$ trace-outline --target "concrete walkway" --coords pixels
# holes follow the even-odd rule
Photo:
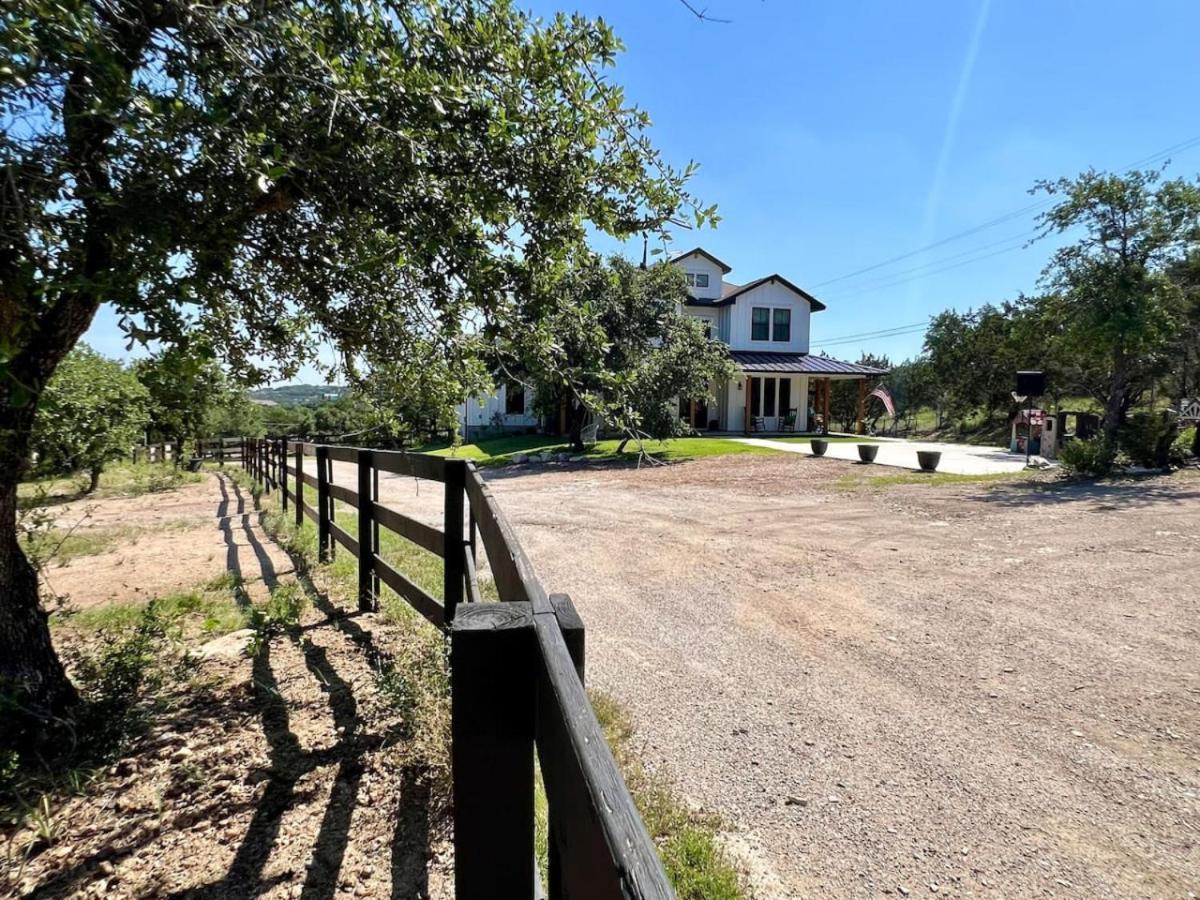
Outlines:
[[[875,464],[918,470],[919,466],[916,454],[918,450],[940,451],[942,455],[937,472],[952,474],[975,475],[1015,473],[1025,468],[1025,457],[999,448],[949,443],[887,439],[871,439],[879,447]],[[743,443],[788,452],[812,455],[809,442],[793,442],[760,438],[732,438]],[[853,461],[859,460],[856,442],[830,442],[825,455],[834,458]]]

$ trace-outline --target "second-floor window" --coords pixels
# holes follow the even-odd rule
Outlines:
[[[685,273],[686,282],[689,287],[696,287],[707,288],[709,285],[709,274],[705,273]]]
[[[752,328],[751,339],[757,341],[767,341],[770,337],[770,321],[771,309],[764,307],[752,307]]]
[[[777,342],[790,342],[791,310],[786,308],[777,308],[773,310],[773,320],[772,341]]]

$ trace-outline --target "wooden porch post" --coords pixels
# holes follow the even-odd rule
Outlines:
[[[691,399],[689,402],[689,420],[688,425],[695,429],[695,400]]]
[[[865,434],[865,413],[866,383],[865,379],[859,379],[858,384],[857,411],[857,426],[856,433],[860,435]]]
[[[743,373],[743,383],[745,398],[744,423],[744,434],[750,434],[752,424],[751,417],[751,379],[749,373]]]

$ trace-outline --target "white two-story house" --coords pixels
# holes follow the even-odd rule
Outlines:
[[[699,432],[807,432],[827,429],[832,380],[856,380],[859,385],[859,419],[861,424],[867,381],[884,374],[883,370],[809,354],[812,315],[825,309],[825,304],[777,273],[740,284],[725,280],[732,268],[700,247],[673,257],[669,262],[683,270],[689,289],[685,312],[703,322],[709,336],[726,344],[739,371],[730,381],[709,386],[716,400],[680,398],[679,415]],[[540,422],[533,408],[532,391],[515,382],[502,383],[494,395],[471,399],[459,408],[458,417],[465,438],[471,439],[483,433],[555,430],[560,422]]]
[[[825,304],[777,273],[740,284],[725,280],[732,268],[700,247],[670,259],[685,273],[689,294],[685,311],[704,322],[711,336],[727,344],[740,372],[727,383],[712,386],[717,402],[711,407],[703,401],[683,400],[680,405],[681,416],[699,430],[736,432],[757,431],[815,431],[829,421],[830,384],[834,379],[859,381],[860,419],[867,380],[884,374],[883,370],[809,354],[812,315],[825,309]]]

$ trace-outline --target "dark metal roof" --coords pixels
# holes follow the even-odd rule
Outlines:
[[[860,375],[869,376],[886,374],[888,370],[846,362],[827,357],[799,353],[733,350],[730,357],[744,370],[758,372],[776,372],[798,374],[841,375]]]
[[[692,255],[698,254],[704,257],[719,267],[724,274],[728,274],[733,269],[725,263],[703,249],[704,248],[697,247],[689,251],[677,255],[671,258],[670,262],[674,263]]]

